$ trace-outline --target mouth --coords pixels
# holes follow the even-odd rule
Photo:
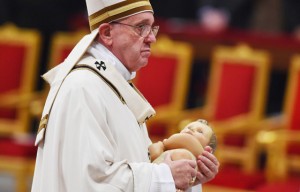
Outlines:
[[[141,51],[143,52],[151,52],[151,49],[150,48],[146,48]]]
[[[142,50],[141,53],[143,56],[150,57],[151,53],[150,49],[145,49],[147,50]]]
[[[181,132],[185,134],[193,135],[192,132],[188,131],[189,132]]]

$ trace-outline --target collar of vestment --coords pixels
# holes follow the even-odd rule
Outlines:
[[[105,59],[109,64],[113,65],[118,72],[128,81],[133,79],[136,75],[136,72],[129,72],[127,69],[115,55],[111,52],[104,46],[100,43],[96,41],[94,41],[88,49],[87,52],[89,54],[93,57],[96,58],[105,58]]]

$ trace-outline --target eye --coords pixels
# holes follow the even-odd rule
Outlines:
[[[201,130],[197,130],[198,133],[203,133],[203,131]]]
[[[144,29],[146,25],[144,24],[140,24],[135,27],[140,28],[138,29],[143,30]]]

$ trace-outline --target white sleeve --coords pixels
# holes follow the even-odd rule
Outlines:
[[[164,163],[162,163],[158,165],[156,164],[154,164],[152,174],[152,178],[149,192],[176,192],[175,183],[172,176],[170,168]],[[200,184],[193,187],[186,191],[187,192],[202,192],[202,185]]]
[[[163,163],[159,164],[153,164],[152,178],[149,192],[174,192],[176,191],[175,184],[171,171],[167,164]]]
[[[200,184],[198,185],[197,185],[191,188],[187,191],[185,192],[202,192],[202,185]]]

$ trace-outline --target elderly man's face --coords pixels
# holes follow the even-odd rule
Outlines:
[[[111,50],[115,55],[125,66],[130,72],[136,71],[143,67],[147,65],[150,54],[150,44],[156,41],[154,34],[151,31],[148,36],[144,37],[140,37],[140,32],[138,28],[132,27],[127,25],[137,26],[149,25],[152,26],[154,22],[154,18],[152,12],[143,12],[145,13],[140,13],[119,21],[117,21],[123,24],[118,24],[114,25],[111,32],[113,40]],[[126,25],[122,25],[124,24],[128,24]]]

